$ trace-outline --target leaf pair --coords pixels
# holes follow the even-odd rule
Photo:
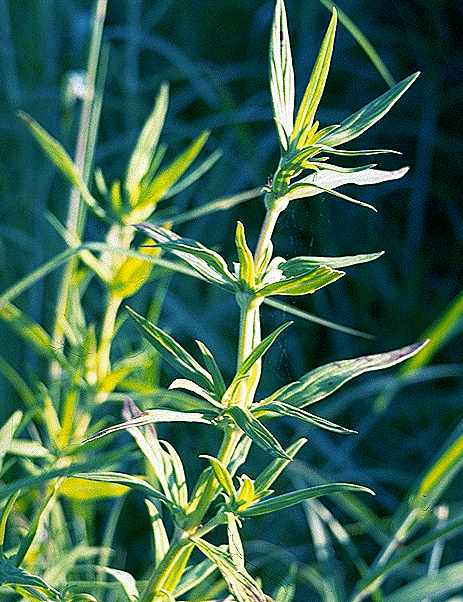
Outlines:
[[[346,119],[338,126],[333,126],[320,132],[321,135],[315,136],[314,119],[324,91],[332,57],[337,21],[336,9],[334,7],[331,20],[323,40],[293,126],[294,100],[294,76],[286,13],[283,0],[277,0],[275,9],[270,48],[270,82],[274,115],[283,151],[289,150],[289,143],[294,141],[296,148],[305,148],[317,138],[316,142],[333,147],[343,144],[359,136],[383,117],[394,105],[418,77],[419,73],[411,75],[392,87],[382,95]]]
[[[187,263],[202,278],[231,292],[240,292],[244,287],[245,291],[257,298],[262,298],[281,295],[300,295],[311,294],[342,277],[344,273],[336,270],[328,265],[312,265],[297,274],[282,273],[279,267],[283,260],[277,257],[270,263],[262,280],[257,284],[254,262],[251,252],[247,244],[242,224],[238,222],[235,237],[239,261],[239,272],[237,276],[230,272],[225,261],[219,254],[196,241],[180,237],[174,233],[164,228],[147,224],[141,224],[136,227],[154,240],[160,248],[171,252]]]
[[[238,279],[230,272],[224,259],[217,253],[194,240],[181,237],[167,229],[146,223],[136,225],[138,230],[142,231],[151,239],[155,241],[158,247],[169,251],[184,261],[199,274],[200,277],[204,279],[228,290],[234,290]]]
[[[419,73],[415,73],[393,86],[389,90],[338,124],[319,129],[319,124],[315,118],[325,87],[332,57],[337,20],[337,14],[334,6],[331,20],[323,40],[294,123],[294,77],[284,0],[277,0],[270,46],[270,83],[274,116],[282,150],[282,163],[274,181],[276,187],[284,191],[286,200],[308,197],[325,192],[344,200],[376,210],[372,206],[333,190],[343,184],[352,183],[356,184],[377,183],[402,177],[407,169],[388,172],[374,169],[375,165],[347,168],[327,163],[330,155],[350,155],[354,156],[378,154],[395,151],[379,150],[353,151],[338,151],[336,147],[357,138],[381,119],[394,105],[418,77]],[[316,172],[290,185],[290,181],[306,169]],[[281,196],[281,192],[274,192],[275,196]],[[318,156],[322,152],[328,156]]]
[[[225,387],[222,374],[212,354],[204,343],[197,341],[206,369],[170,335],[142,316],[127,306],[127,311],[148,341],[173,368],[177,370],[191,382],[188,386],[188,381],[182,381],[183,388],[188,388],[194,392],[200,394],[205,400],[201,407],[207,412],[215,412],[218,405],[215,401],[221,400]]]
[[[201,152],[209,136],[209,132],[203,132],[181,153],[166,167],[158,171],[166,149],[158,144],[167,113],[168,101],[168,84],[162,83],[154,107],[140,134],[129,162],[125,182],[125,187],[122,191],[118,180],[108,189],[101,170],[96,171],[95,180],[101,195],[109,195],[114,214],[128,224],[147,219],[153,213],[160,199],[186,188],[203,175],[220,158],[220,153],[214,153],[186,178],[179,182]],[[19,115],[28,126],[37,141],[53,163],[79,192],[85,204],[99,217],[104,219],[108,216],[91,193],[83,177],[64,147],[30,116],[20,111]]]

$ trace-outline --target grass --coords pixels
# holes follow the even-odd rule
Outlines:
[[[425,71],[426,94],[420,127],[412,126],[419,100],[413,89],[387,119],[391,129],[377,127],[366,135],[371,144],[389,139],[409,156],[415,129],[419,136],[411,204],[397,181],[384,185],[402,204],[362,191],[361,200],[382,208],[379,217],[346,205],[353,197],[312,179],[290,189],[300,160],[309,177],[317,157],[292,156],[285,141],[290,132],[290,89],[274,82],[273,95],[284,155],[266,191],[267,216],[257,242],[258,223],[264,210],[256,188],[275,167],[275,137],[271,134],[263,54],[267,32],[258,30],[262,47],[247,55],[237,47],[234,65],[215,67],[205,59],[211,36],[201,37],[216,16],[195,14],[195,38],[186,37],[174,15],[178,9],[191,10],[179,0],[161,9],[138,2],[108,14],[105,38],[111,45],[96,161],[105,174],[88,180],[107,58],[100,48],[102,19],[94,20],[89,65],[100,64],[95,95],[89,95],[82,111],[76,167],[68,163],[63,147],[27,118],[40,145],[81,191],[72,193],[71,217],[66,220],[65,191],[36,153],[24,126],[14,132],[13,144],[23,149],[2,187],[11,209],[1,231],[8,263],[0,305],[6,332],[0,370],[5,379],[5,425],[1,432],[3,456],[2,595],[7,599],[77,599],[122,600],[134,595],[134,575],[142,601],[175,588],[189,557],[204,580],[183,577],[177,598],[195,600],[224,599],[227,583],[237,599],[246,600],[246,589],[269,592],[277,600],[363,600],[370,592],[375,600],[445,599],[462,588],[459,555],[461,497],[453,484],[461,466],[461,419],[457,402],[461,373],[454,347],[461,319],[457,273],[448,268],[458,256],[457,224],[451,181],[444,173],[453,167],[450,153],[444,169],[430,175],[453,135],[450,124],[437,130],[436,112],[450,110],[453,95],[443,105],[436,100],[446,56],[441,30],[436,29],[432,46],[410,25],[409,5],[387,19],[395,28],[377,35],[370,10],[364,18],[356,1],[340,15],[352,35],[337,33],[338,52],[319,114],[325,124],[357,108],[362,91],[351,89],[345,75],[362,73],[367,101],[385,90],[367,67],[363,49],[386,78],[388,62],[398,74],[397,57],[373,50],[365,35],[388,48],[402,30],[414,41],[415,63]],[[359,427],[359,436],[344,438],[309,426],[329,426],[298,408],[297,396],[269,398],[270,393],[314,367],[340,357],[351,357],[419,339],[422,331],[432,342],[395,373],[354,384],[323,403],[323,419]],[[14,37],[26,26],[48,34],[43,48],[44,82],[52,82],[68,65],[56,50],[58,22],[78,23],[78,15],[93,22],[87,5],[49,12],[36,8],[23,24],[15,4],[3,2],[2,11],[4,74],[8,81],[5,123],[13,122],[12,109],[26,109],[56,133],[58,122],[43,99],[57,96],[56,86],[30,88],[24,61],[33,51],[26,45],[20,54]],[[282,255],[340,255],[375,248],[386,232],[388,255],[373,264],[359,267],[355,287],[342,281],[310,297],[312,301],[257,307],[267,294],[304,292],[338,276],[340,265],[329,265],[316,274],[307,260],[289,263],[284,278],[300,278],[300,283],[259,283],[270,238]],[[286,469],[273,500],[251,501],[252,481],[230,482],[227,463],[242,430],[256,443],[244,470],[256,476],[272,452],[288,463],[280,441],[294,441],[309,433],[310,443]],[[142,416],[143,423],[174,418],[165,408],[227,425],[218,463],[218,433],[215,425],[159,425],[160,434],[176,446],[190,484],[198,478],[210,491],[186,502],[180,463],[171,448],[160,449],[149,429],[136,431],[80,446],[82,439],[118,423],[127,392],[137,405],[125,402],[123,418],[137,420],[137,409],[158,408]],[[160,89],[147,140],[152,142],[162,125],[166,91],[146,60],[152,53],[163,58],[162,78],[171,80],[170,107],[161,142],[172,145],[153,178],[140,179],[156,149],[141,143],[131,160],[131,185],[117,183],[156,90]],[[220,377],[216,376],[207,350],[194,391],[165,390],[179,367],[195,380],[198,368],[193,338],[208,342],[228,384],[233,380],[238,313],[232,296],[207,285],[205,277],[236,293],[242,316],[236,370],[246,377],[224,395]],[[296,47],[296,74],[307,72],[307,43],[314,47],[319,40],[308,38],[305,23],[327,18],[322,8],[309,19],[297,2],[288,4]],[[259,392],[284,419],[270,422],[273,437],[257,423],[268,409],[250,406],[260,373],[260,356],[272,341]],[[361,482],[377,491],[375,500],[351,494],[313,500],[334,481]],[[255,317],[261,314],[264,334],[283,322],[281,311],[307,319],[277,339],[277,331],[249,357],[258,342]],[[140,229],[164,249],[162,255],[134,233],[129,224],[148,219],[156,224],[174,223],[186,238],[174,239],[161,228]],[[77,114],[75,100],[64,109],[60,139],[70,149]],[[176,478],[167,483],[151,453],[143,462],[134,443],[170,461]],[[123,306],[127,297],[137,310],[133,316],[167,363],[128,324]],[[297,501],[303,504],[276,526],[268,510]],[[319,92],[311,86],[299,125],[312,119]],[[240,276],[221,271],[217,248],[224,257],[241,260]],[[242,517],[247,570],[243,568],[236,522],[225,511]],[[221,485],[227,506],[213,505],[209,523],[200,520]],[[331,51],[327,41],[316,72],[322,81]],[[323,194],[282,207],[293,197],[328,190],[344,197]],[[230,557],[216,547],[227,537],[220,524],[227,515]],[[424,198],[449,191],[439,208],[424,205]],[[36,220],[25,223],[21,213],[33,197]],[[164,483],[167,513],[142,497],[158,499]],[[64,265],[66,294],[58,294],[59,312],[53,307]],[[199,383],[222,408],[196,397]],[[446,228],[426,232],[431,212]],[[276,35],[273,56],[289,56]],[[244,24],[253,14],[245,2],[239,8]],[[247,227],[236,231],[236,251],[231,233],[238,217]],[[207,241],[211,251],[199,250],[191,238]],[[335,329],[312,325],[335,317]],[[446,261],[432,250],[446,242]],[[19,190],[10,187],[14,173],[21,173]],[[379,340],[346,336],[350,334],[374,333]],[[289,489],[303,493],[280,499],[278,494]],[[419,257],[425,231],[431,244]],[[80,236],[84,213],[88,215],[83,244]],[[260,8],[270,26],[270,6]],[[379,157],[392,170],[397,160]],[[168,552],[162,521],[174,551]],[[446,14],[432,8],[429,20]],[[424,283],[431,302],[422,304]],[[366,172],[352,172],[347,178],[365,177]],[[76,69],[86,57],[72,57]],[[218,51],[213,60],[230,60]]]

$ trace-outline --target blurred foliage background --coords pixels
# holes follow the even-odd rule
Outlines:
[[[385,350],[415,341],[438,319],[445,318],[432,364],[414,376],[413,382],[400,387],[391,375],[367,378],[324,405],[325,415],[361,430],[358,438],[346,440],[312,431],[303,461],[322,470],[328,479],[360,481],[379,492],[373,504],[380,516],[392,513],[462,417],[462,343],[463,209],[461,201],[461,121],[463,97],[461,30],[463,7],[456,1],[399,0],[373,3],[362,0],[344,0],[339,4],[372,43],[396,81],[419,69],[423,75],[383,122],[368,132],[363,148],[394,148],[404,153],[381,161],[385,169],[411,165],[408,177],[362,192],[362,200],[373,201],[380,211],[376,216],[322,195],[309,202],[294,203],[279,226],[275,241],[280,255],[339,255],[386,250],[383,259],[355,270],[341,283],[298,305],[304,310],[370,334],[375,338],[354,336],[300,320],[283,343],[278,343],[267,359],[269,390],[328,360]],[[104,38],[110,52],[95,163],[111,179],[121,176],[138,131],[148,114],[161,81],[171,82],[171,100],[164,138],[173,154],[206,127],[212,130],[207,150],[222,149],[223,157],[205,177],[174,199],[177,210],[194,208],[212,200],[264,184],[278,160],[277,138],[272,124],[267,71],[267,55],[273,0],[116,0],[109,3]],[[74,148],[80,108],[79,82],[87,57],[93,2],[73,0],[0,0],[0,132],[0,290],[4,289],[65,247],[45,217],[48,209],[65,219],[68,199],[68,186],[44,157],[14,113],[19,109],[29,112],[70,150]],[[232,299],[191,279],[173,276],[162,312],[161,323],[189,348],[194,338],[200,338],[213,348],[225,371],[236,342],[237,317]],[[335,123],[384,91],[386,84],[352,36],[341,26],[338,33],[332,68],[320,113],[321,123]],[[315,0],[287,0],[299,95],[306,82],[328,18],[327,8]],[[220,249],[224,256],[233,257],[233,227],[238,217],[247,224],[252,243],[264,211],[258,199],[178,227],[178,231]],[[246,528],[250,555],[283,543],[288,554],[308,559],[313,553],[304,532],[302,511],[287,513],[274,530],[271,519]],[[54,273],[21,296],[21,307],[43,325],[52,323],[59,274]],[[0,328],[1,353],[22,373],[41,375],[41,361],[2,324]],[[130,569],[138,573],[145,560],[143,524],[126,521],[118,539]],[[187,427],[175,427],[168,435],[179,448],[192,452],[192,469],[198,469],[194,454],[204,451]],[[18,405],[13,390],[0,375],[1,411],[3,419]],[[145,309],[154,291],[147,284],[133,305]],[[266,310],[265,322],[268,329],[283,321],[280,311]],[[286,440],[301,434],[290,420],[280,426]],[[445,495],[459,507],[463,504],[461,487],[456,486]],[[454,540],[445,553],[461,561],[461,541]],[[100,313],[99,296],[87,299],[96,320]],[[100,239],[96,222],[90,222],[88,240]]]

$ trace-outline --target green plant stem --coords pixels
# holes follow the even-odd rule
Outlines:
[[[282,210],[275,204],[267,210],[264,221],[262,225],[254,256],[255,260],[255,265],[258,270],[262,263],[262,262],[265,257],[266,252],[270,244],[277,221]]]
[[[180,559],[185,547],[189,546],[192,550],[194,546],[185,535],[171,545],[167,553],[159,565],[154,571],[143,592],[140,596],[139,602],[154,602],[158,596],[161,590],[166,591],[171,591],[175,588],[168,588],[166,582],[169,578],[172,571],[176,569],[176,566]]]
[[[97,73],[102,42],[103,30],[107,7],[107,0],[97,0],[89,52],[86,75],[86,92],[80,119],[78,138],[76,143],[75,164],[82,174],[84,181],[88,182],[90,168],[93,159],[95,135],[90,129],[98,127],[98,120],[92,120],[94,108]],[[68,306],[70,288],[78,259],[74,257],[65,268],[59,289],[53,337],[53,344],[56,349],[62,347],[64,340],[64,324]],[[66,228],[72,234],[80,238],[85,225],[85,205],[81,200],[78,189],[73,189],[71,193],[66,221]],[[52,362],[50,366],[50,375],[52,379],[58,378],[61,372],[61,368],[57,362]]]
[[[115,333],[116,320],[118,311],[123,300],[120,296],[114,295],[110,292],[109,294],[102,326],[100,337],[100,341],[98,353],[98,376],[100,380],[107,376],[111,370],[110,357],[111,346]]]
[[[22,540],[19,548],[14,559],[16,566],[20,566],[34,542],[41,523],[50,509],[53,503],[61,481],[59,478],[57,481],[49,486],[47,493],[41,502],[34,515],[31,522],[27,533]]]
[[[175,542],[171,546],[168,552],[160,564],[155,569],[145,589],[140,598],[139,602],[154,602],[161,589],[165,591],[173,591],[175,584],[167,584],[171,571],[180,569],[176,563],[187,561],[193,547],[188,537],[194,534],[199,536],[204,535],[222,523],[221,516],[216,516],[203,526],[200,525],[217,493],[218,484],[214,476],[210,476],[198,505],[190,516],[186,527],[187,531]],[[246,294],[236,296],[240,309],[240,324],[237,357],[237,363],[238,367],[260,341],[260,310],[261,300]],[[278,199],[269,206],[260,233],[254,257],[255,266],[261,266],[266,256],[279,215],[286,205],[285,199]],[[226,429],[219,453],[217,457],[226,466],[232,458],[242,434],[237,428],[231,427]],[[247,405],[251,402],[260,378],[260,362],[256,362],[254,373],[248,382],[242,383],[241,387],[240,404]],[[183,548],[190,544],[191,548],[190,552],[185,552],[186,558],[181,555]]]

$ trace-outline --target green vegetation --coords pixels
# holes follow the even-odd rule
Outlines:
[[[150,40],[187,78],[193,97],[177,96],[166,81],[160,81],[152,108],[140,129],[130,110],[137,105],[139,82],[131,70],[139,63],[142,3],[134,0],[128,9],[131,29],[124,32],[127,56],[124,121],[138,132],[126,167],[118,167],[120,148],[112,149],[118,169],[99,159],[97,137],[103,126],[111,54],[104,42],[107,0],[97,0],[94,7],[86,75],[71,74],[66,120],[72,119],[76,94],[82,99],[75,154],[36,120],[34,107],[22,107],[12,52],[5,53],[10,105],[18,108],[23,130],[71,187],[69,203],[37,204],[61,245],[56,253],[47,253],[43,225],[21,239],[13,217],[1,233],[14,244],[43,245],[33,268],[8,281],[0,296],[0,316],[5,332],[0,368],[11,403],[0,431],[0,594],[5,601],[64,602],[251,602],[319,600],[329,602],[453,600],[463,587],[463,567],[458,552],[463,528],[462,497],[451,489],[463,465],[463,432],[457,405],[448,405],[462,368],[452,363],[429,365],[459,330],[462,310],[461,293],[455,293],[444,313],[436,312],[405,341],[400,326],[383,336],[380,318],[377,341],[342,314],[327,320],[322,299],[335,310],[357,297],[356,317],[371,303],[369,290],[351,293],[345,276],[383,262],[383,250],[356,253],[354,248],[380,207],[365,186],[399,181],[409,169],[396,167],[398,151],[379,148],[360,150],[348,143],[369,134],[397,103],[396,119],[418,72],[395,83],[381,57],[353,19],[329,2],[321,2],[332,14],[306,86],[298,98],[285,2],[275,1],[269,56],[270,97],[280,157],[263,186],[264,159],[239,158],[237,169],[251,174],[246,186],[228,195],[221,182],[231,183],[226,156],[216,147],[214,119],[199,119],[201,128],[168,127],[172,107],[186,102],[193,115],[198,98],[211,109],[223,103],[225,115],[243,119],[223,86],[221,99],[200,68],[173,46],[154,36]],[[331,119],[324,107],[339,14],[339,21],[390,88],[348,116]],[[313,208],[322,201],[326,211],[343,211],[329,227],[327,256],[288,253],[288,242],[298,231],[295,217],[309,207],[320,231],[324,222]],[[434,411],[448,414],[437,421],[438,445],[423,428],[421,395],[434,396]],[[415,304],[416,279],[392,292],[383,286],[392,303]],[[207,189],[216,170],[221,185],[217,198],[193,205],[183,202]],[[28,349],[23,368],[10,352],[12,332]],[[238,127],[245,156],[256,154],[250,129],[244,124]],[[168,3],[145,12],[153,27],[169,9]],[[390,409],[399,395],[405,414],[399,423]],[[329,236],[347,238],[349,243],[340,254]],[[399,366],[394,371],[355,381],[365,373]],[[382,225],[382,248],[391,235],[387,218]],[[314,303],[314,313],[292,302],[300,298]],[[45,300],[52,307],[42,316],[34,304]],[[420,232],[413,230],[407,256],[415,249]],[[329,332],[337,344],[329,353],[323,346]],[[0,3],[7,24],[13,7]],[[370,331],[375,311],[360,325]],[[107,25],[117,47],[118,27]],[[344,97],[336,96],[337,110],[344,109]],[[174,140],[175,153],[166,147],[172,133]],[[434,382],[444,381],[448,390],[439,391]],[[405,345],[390,351],[392,339]]]

